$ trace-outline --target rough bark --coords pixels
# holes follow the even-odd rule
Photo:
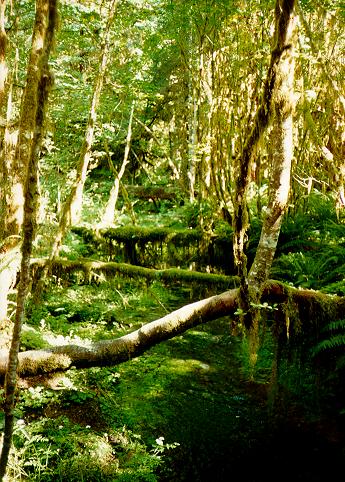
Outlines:
[[[268,278],[276,250],[283,216],[286,211],[290,187],[290,177],[294,146],[293,139],[293,116],[295,100],[294,91],[294,53],[296,17],[291,14],[284,43],[278,42],[278,46],[283,52],[276,73],[276,80],[272,103],[274,114],[274,125],[269,140],[272,146],[271,179],[269,200],[258,246],[255,258],[249,273],[249,282],[252,290],[259,292],[262,285]]]
[[[19,373],[21,377],[52,373],[58,371],[65,371],[72,367],[81,368],[96,366],[112,366],[124,362],[140,355],[158,343],[168,340],[180,334],[193,327],[224,316],[232,315],[238,307],[239,290],[235,289],[185,306],[159,319],[145,325],[133,332],[114,340],[105,340],[80,346],[74,345],[58,346],[47,349],[27,351],[19,354]],[[302,336],[306,333],[316,332],[331,319],[340,319],[345,317],[345,300],[341,297],[330,296],[309,290],[294,289],[277,282],[267,282],[263,294],[263,300],[273,303],[285,304],[290,310],[290,318],[282,330],[288,333],[290,341],[294,336]],[[5,374],[7,363],[6,353],[0,353],[0,378]]]
[[[27,76],[27,88],[26,92],[30,100],[26,99],[23,105],[35,111],[32,118],[32,114],[23,109],[21,115],[29,118],[33,124],[29,125],[27,119],[21,121],[24,127],[24,133],[30,133],[32,141],[28,147],[26,136],[20,137],[18,147],[19,156],[26,168],[26,177],[24,193],[23,222],[23,237],[21,249],[21,258],[20,279],[17,294],[17,305],[10,349],[6,366],[5,393],[4,409],[5,417],[4,437],[0,461],[0,479],[4,478],[12,440],[14,417],[15,395],[17,383],[18,354],[19,352],[21,331],[24,318],[25,304],[30,278],[30,261],[36,226],[36,218],[38,199],[38,158],[42,137],[48,93],[52,82],[52,78],[49,70],[48,61],[53,39],[57,18],[57,9],[56,0],[38,0],[36,4],[36,14],[32,44]],[[20,142],[24,142],[25,146],[30,148],[29,152],[24,152]],[[33,81],[33,87],[28,85]]]
[[[5,13],[7,4],[7,0],[0,0],[0,113],[3,114],[3,109],[6,104],[6,85],[8,69],[6,59],[7,40],[7,36],[5,28]]]
[[[26,81],[21,107],[18,137],[15,156],[12,168],[13,176],[12,198],[10,203],[8,203],[8,212],[6,218],[10,234],[19,234],[23,222],[24,190],[25,177],[31,154],[36,119],[38,85],[40,81],[40,76],[41,68],[40,64],[42,51],[42,39],[44,35],[45,23],[43,17],[36,20],[35,30],[32,41],[32,48],[30,52]]]
[[[244,246],[248,221],[247,217],[246,194],[249,182],[249,169],[252,157],[247,157],[240,175],[237,192],[239,206],[235,218],[234,252],[238,263],[241,281],[241,307],[244,312],[243,321],[248,331],[249,341],[250,363],[254,367],[256,363],[259,344],[259,325],[260,313],[258,307],[264,283],[268,278],[276,250],[282,221],[287,205],[290,183],[290,176],[293,153],[293,121],[292,117],[294,108],[294,51],[296,19],[294,15],[294,1],[276,0],[276,21],[274,43],[271,60],[271,67],[275,56],[277,60],[271,74],[267,80],[270,85],[270,90],[264,98],[266,103],[264,116],[261,120],[257,135],[257,142],[260,138],[260,129],[263,134],[271,118],[275,118],[271,135],[272,149],[272,180],[270,186],[270,196],[258,246],[253,264],[247,275],[247,262]],[[255,148],[253,143],[247,155]]]

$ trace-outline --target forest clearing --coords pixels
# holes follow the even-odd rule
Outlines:
[[[0,1],[0,481],[223,482],[240,476],[243,481],[321,481],[341,479],[345,454],[345,158],[345,61],[345,8],[343,0],[35,0]]]

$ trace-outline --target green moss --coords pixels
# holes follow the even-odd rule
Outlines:
[[[201,230],[183,229],[178,230],[170,228],[147,228],[135,226],[124,226],[121,227],[103,230],[100,231],[100,236],[107,241],[112,240],[119,242],[133,241],[156,242],[166,242],[173,241],[176,243],[187,243],[200,240],[202,236]]]
[[[43,339],[42,334],[33,328],[28,326],[24,326],[21,336],[21,340],[20,349],[21,351],[37,349],[41,349],[47,347],[48,343]]]
[[[45,359],[44,364],[42,364],[42,360],[38,357],[37,359],[23,358],[20,362],[20,366],[19,373],[27,375],[41,373],[51,373],[63,369],[69,368],[71,365],[71,361],[69,357],[65,355],[61,354],[50,354],[50,356]],[[37,370],[38,365],[40,369]]]

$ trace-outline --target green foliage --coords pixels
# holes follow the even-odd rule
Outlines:
[[[54,401],[58,400],[58,394],[52,390],[48,390],[42,386],[35,387],[30,387],[26,390],[20,391],[20,397],[19,402],[17,405],[17,409],[23,412],[28,409],[34,409],[41,408]]]
[[[342,353],[339,349],[343,349],[345,345],[345,320],[338,320],[328,324],[324,329],[323,332],[329,335],[326,339],[321,340],[313,349],[313,354],[314,356],[325,350],[332,351],[336,353]]]
[[[321,289],[331,293],[341,292],[345,271],[345,234],[344,225],[336,221],[334,202],[331,198],[316,192],[309,196],[304,207],[292,215],[287,216],[283,224],[278,246],[277,255],[272,268],[272,277],[290,282],[296,286],[315,289]]]
[[[33,328],[25,326],[21,335],[20,350],[23,351],[29,350],[40,349],[47,347],[49,345],[46,340],[43,339],[42,334]]]
[[[250,360],[250,349],[249,339],[243,335],[241,345],[241,351],[237,352],[236,354],[240,361],[241,365],[241,369],[246,379],[252,378],[259,383],[269,383],[272,373],[272,366],[274,361],[276,342],[272,328],[273,327],[265,326],[260,329],[259,339],[260,341],[257,355],[257,361],[254,367]]]
[[[77,390],[68,390],[64,392],[63,399],[63,403],[68,406],[68,405],[72,404],[77,405],[81,405],[85,403],[86,401],[91,400],[95,397],[94,393]]]
[[[90,427],[83,428],[70,422],[67,417],[59,417],[55,419],[43,418],[28,424],[22,419],[17,421],[14,434],[14,450],[11,456],[9,466],[9,476],[14,480],[50,481],[104,481],[109,480],[154,482],[158,479],[154,474],[157,467],[162,463],[158,454],[144,444],[139,436],[124,428],[100,435],[92,431]]]

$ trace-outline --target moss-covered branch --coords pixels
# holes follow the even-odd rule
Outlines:
[[[107,366],[119,364],[141,354],[153,346],[177,335],[196,325],[218,318],[232,312],[236,306],[237,290],[233,290],[185,306],[159,319],[145,325],[138,330],[114,340],[105,340],[93,343],[88,346],[82,346],[70,345],[53,347],[48,349],[22,352],[19,356],[19,372],[22,377],[63,370],[73,367],[80,368],[95,366]],[[5,373],[7,362],[7,354],[1,354],[0,359],[0,378]]]
[[[236,287],[237,277],[227,276],[174,268],[163,270],[157,270],[133,265],[125,263],[107,262],[81,259],[73,261],[61,258],[58,258],[53,261],[51,269],[53,274],[61,278],[72,273],[79,272],[83,274],[87,283],[93,280],[93,279],[102,275],[110,277],[118,275],[129,277],[146,279],[151,281],[156,280],[171,282],[199,283],[205,285],[219,286],[225,289]],[[45,259],[36,259],[32,264],[34,271],[44,267]]]
[[[154,202],[158,200],[170,200],[172,201],[177,199],[177,194],[176,190],[168,187],[158,186],[143,186],[127,185],[126,189],[128,193],[136,198],[147,200],[150,199]]]

